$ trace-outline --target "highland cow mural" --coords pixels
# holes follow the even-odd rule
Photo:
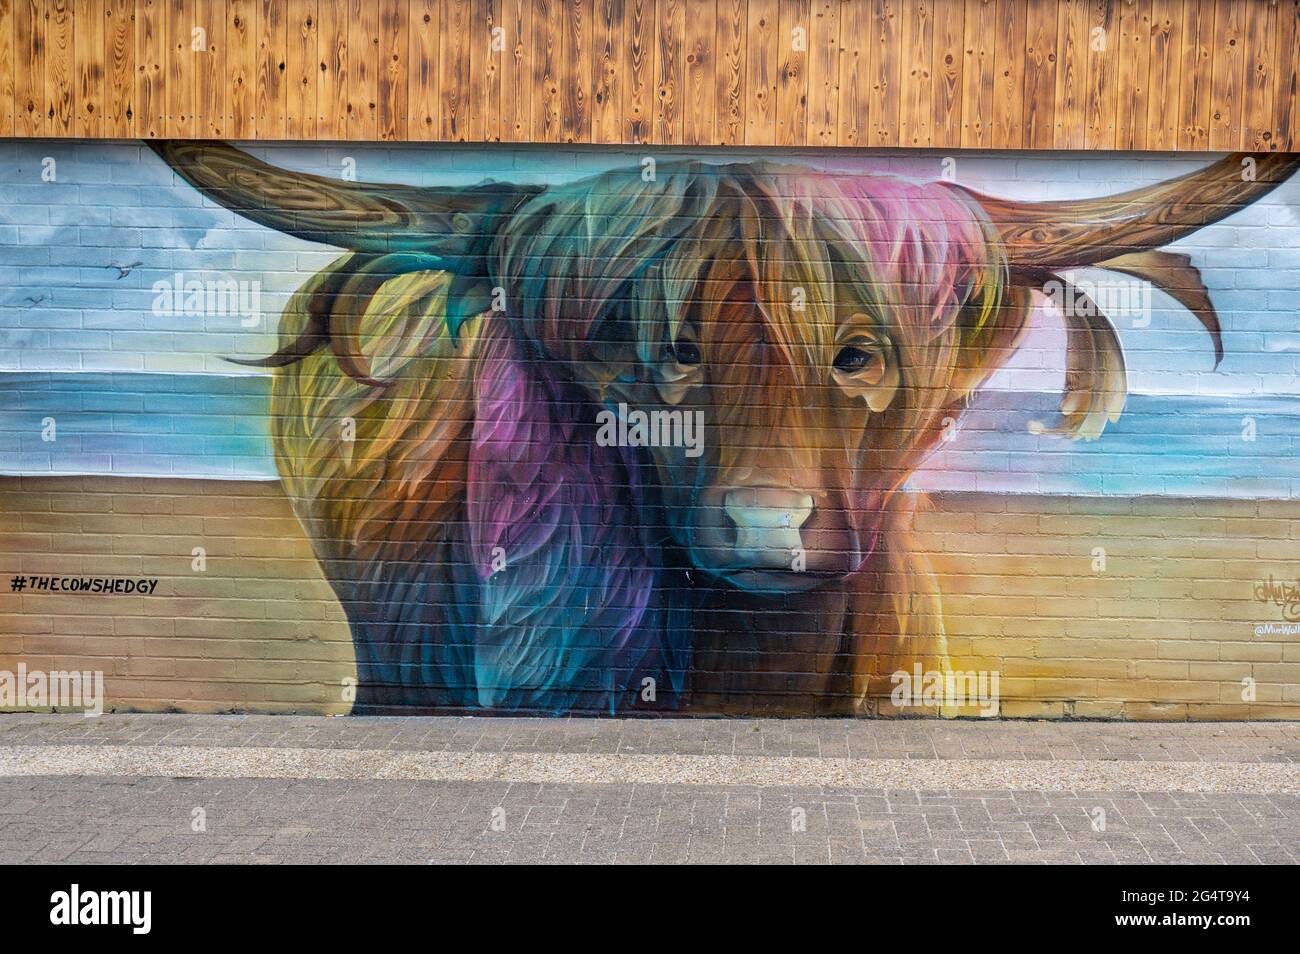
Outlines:
[[[897,674],[963,672],[974,641],[946,631],[943,584],[916,536],[927,467],[939,459],[964,489],[948,442],[979,413],[978,396],[1012,360],[1045,309],[1061,314],[1065,386],[1054,415],[1012,391],[994,422],[1025,418],[1043,448],[1101,440],[1126,407],[1126,357],[1108,300],[1078,274],[1096,268],[1172,298],[1191,322],[1178,339],[1216,366],[1225,351],[1217,304],[1188,253],[1165,249],[1261,200],[1293,174],[1300,156],[1228,156],[1187,174],[1091,199],[1010,201],[949,181],[810,167],[797,161],[663,159],[555,181],[445,186],[379,185],[292,171],[221,143],[159,142],[150,146],[185,183],[241,220],[338,251],[333,261],[307,275],[279,314],[278,348],[230,360],[270,371],[269,423],[275,470],[346,618],[356,658],[355,712],[477,711],[855,714],[898,689]],[[1010,602],[997,617],[1006,632],[1026,610]]]

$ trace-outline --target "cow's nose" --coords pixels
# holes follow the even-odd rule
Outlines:
[[[736,529],[736,557],[746,562],[777,567],[789,567],[793,556],[801,549],[800,529],[812,514],[814,501],[811,495],[777,488],[739,488],[727,492],[723,507]]]

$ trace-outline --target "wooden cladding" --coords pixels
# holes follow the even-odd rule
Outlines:
[[[809,146],[1166,150],[1300,150],[1296,71],[1300,70],[1299,0],[0,0],[0,135],[25,137],[504,141]]]

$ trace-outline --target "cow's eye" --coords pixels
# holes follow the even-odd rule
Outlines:
[[[669,346],[669,353],[679,365],[688,367],[698,365],[701,361],[701,353],[698,345],[690,341],[683,340]]]
[[[834,366],[838,371],[848,374],[856,374],[868,368],[875,362],[881,360],[880,352],[867,350],[854,346],[847,346],[840,349],[833,362]]]

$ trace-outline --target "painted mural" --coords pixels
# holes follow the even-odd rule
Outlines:
[[[1145,389],[1126,410],[1131,373],[1119,318],[1140,329],[1154,296],[1172,319],[1151,350],[1208,373],[1226,359],[1224,323],[1204,273],[1216,259],[1176,246],[1261,201],[1293,175],[1300,156],[1234,154],[1186,172],[1090,198],[1007,199],[951,179],[763,158],[628,157],[600,172],[400,186],[296,171],[225,144],[174,141],[150,145],[207,209],[227,210],[236,240],[276,234],[331,250],[293,267],[299,285],[278,310],[277,341],[261,353],[213,354],[230,371],[258,369],[225,389],[227,407],[260,404],[275,475],[345,620],[356,668],[350,711],[857,714],[896,710],[996,715],[1002,667],[965,619],[954,633],[946,600],[968,618],[973,600],[1004,601],[979,613],[1010,637],[1018,624],[1040,640],[1073,635],[1048,608],[1055,597],[1083,602],[1102,545],[1081,547],[1083,563],[1023,604],[992,583],[972,593],[987,538],[1047,517],[1010,506],[1018,466],[1068,501],[1154,498],[1141,520],[1196,519],[1196,505],[1161,511],[1181,480],[1216,480],[1195,467],[1142,477],[1121,460],[1173,461],[1150,451],[1179,425],[1209,430],[1262,408],[1262,396],[1201,411],[1206,395]],[[259,307],[237,282],[186,284],[184,248],[169,256],[176,271],[149,284],[154,315],[253,315]],[[1289,443],[1271,459],[1271,473],[1221,475],[1222,499],[1260,479],[1280,480],[1282,501],[1300,493]],[[1104,651],[1033,673],[1025,698],[1046,693],[1050,678],[1105,679]],[[1059,343],[1059,389],[1007,387],[1016,374],[1042,379],[1025,354]],[[195,407],[176,368],[138,406],[143,419],[168,399]],[[926,490],[943,500],[988,490],[999,505],[963,513],[926,503]],[[25,408],[53,407],[58,386],[26,380]],[[110,458],[107,473],[127,478],[144,453]],[[1142,597],[1131,582],[1124,595],[1157,607],[1186,591]],[[955,549],[967,560],[959,586],[947,586]],[[974,527],[985,535],[979,546],[942,539]],[[1021,567],[1027,576],[1062,554],[1048,550]],[[245,267],[279,252],[255,240]],[[1164,374],[1139,352],[1140,375]]]

